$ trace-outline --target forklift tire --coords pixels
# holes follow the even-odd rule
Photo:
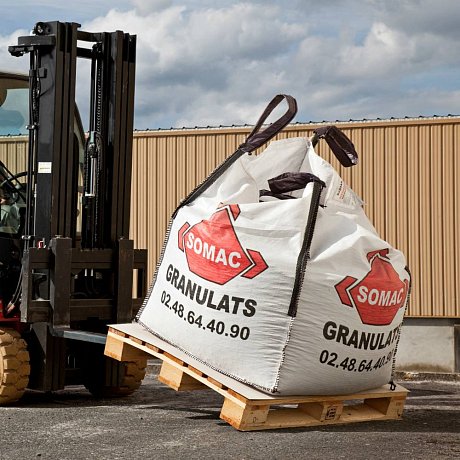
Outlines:
[[[146,373],[147,360],[143,359],[134,361],[120,362],[115,362],[110,358],[104,357],[106,365],[101,367],[87,376],[87,381],[85,385],[92,395],[98,398],[113,398],[127,396],[133,393],[139,388]],[[118,372],[122,373],[120,386],[111,386],[106,384],[106,373],[109,366],[115,366]]]
[[[12,329],[6,329],[0,328],[0,405],[3,405],[15,402],[22,397],[29,382],[30,368],[30,360],[26,342],[22,339],[20,334],[16,331]]]

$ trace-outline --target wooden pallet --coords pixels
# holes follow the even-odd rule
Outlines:
[[[388,385],[376,389],[354,394],[335,396],[284,396],[270,395],[223,375],[192,358],[151,334],[138,324],[124,324],[110,327],[105,350],[106,355],[120,361],[129,361],[152,356],[163,361],[158,379],[176,391],[188,391],[210,388],[225,397],[220,417],[238,430],[245,431],[293,427],[303,427],[380,420],[396,420],[401,418],[408,390],[398,385],[394,391],[390,390]]]

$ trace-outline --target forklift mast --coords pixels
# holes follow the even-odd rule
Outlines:
[[[75,91],[76,83],[77,57],[91,60],[90,121],[86,165],[84,229],[82,236],[82,247],[114,247],[119,238],[127,238],[129,233],[131,170],[131,158],[133,119],[136,37],[119,31],[111,33],[89,33],[78,30],[79,24],[73,23],[49,22],[36,24],[33,36],[19,37],[18,45],[9,47],[9,52],[17,56],[30,53],[31,137],[29,161],[29,183],[33,183],[35,188],[29,187],[30,192],[35,194],[32,200],[25,238],[48,245],[51,238],[57,236],[71,238],[73,248],[77,246],[76,237],[77,181],[79,154],[74,143]],[[79,47],[78,42],[93,43],[92,48]]]
[[[41,348],[41,368],[35,372],[37,389],[52,390],[63,387],[64,372],[69,360],[63,351],[65,340],[103,344],[107,323],[130,322],[141,305],[146,289],[147,254],[145,250],[137,250],[129,236],[132,144],[134,100],[136,37],[121,31],[94,33],[79,30],[80,24],[57,22],[38,22],[33,29],[33,35],[19,37],[17,45],[8,47],[13,56],[30,55],[29,85],[30,102],[29,144],[22,265],[20,307],[20,321],[30,326],[31,340]],[[80,147],[75,131],[77,112],[75,100],[77,68],[77,59],[89,60],[91,65],[89,96],[89,130],[84,148]],[[50,353],[61,357],[50,360]]]

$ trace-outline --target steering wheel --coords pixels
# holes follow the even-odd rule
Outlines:
[[[0,183],[0,187],[7,191],[10,195],[12,201],[17,202],[19,198],[22,198],[25,203],[25,196],[23,192],[19,189],[17,187],[12,181],[18,181],[19,178],[27,176],[27,172],[24,171],[11,176]]]

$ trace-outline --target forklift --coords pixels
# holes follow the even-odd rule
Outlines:
[[[18,159],[0,162],[0,406],[20,400],[26,388],[46,392],[56,391],[68,385],[84,385],[95,397],[111,397],[129,395],[137,389],[145,375],[146,359],[121,363],[104,356],[107,325],[132,321],[146,295],[147,250],[134,249],[134,242],[129,239],[136,42],[136,36],[119,31],[96,33],[81,31],[79,23],[55,22],[37,22],[30,36],[19,37],[16,45],[9,47],[9,52],[16,57],[28,55],[30,59],[29,76],[22,76],[0,73],[0,135],[23,123],[28,131],[28,148],[24,167]],[[77,65],[82,59],[89,63],[89,129],[85,133],[75,101]],[[17,104],[25,100],[27,114]]]

